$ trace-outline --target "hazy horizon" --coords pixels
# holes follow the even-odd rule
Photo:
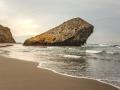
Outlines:
[[[39,34],[48,30],[62,23],[67,20],[77,17],[83,18],[84,19],[90,23],[94,25],[95,29],[94,28],[94,32],[90,37],[88,41],[88,43],[109,43],[120,42],[119,38],[120,38],[120,13],[119,8],[120,10],[120,1],[116,0],[74,0],[76,1],[70,0],[54,0],[50,1],[46,0],[42,1],[44,0],[0,0],[0,14],[1,12],[0,20],[0,24],[8,27],[11,28],[11,31],[13,35],[17,42],[22,42],[26,39],[32,36]]]

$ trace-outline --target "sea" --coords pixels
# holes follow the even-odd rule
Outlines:
[[[36,62],[38,63],[38,68],[41,68],[50,70],[60,74],[69,76],[74,77],[81,78],[85,78],[97,80],[114,86],[120,88],[120,44],[87,44],[81,47],[77,46],[54,46],[24,46],[21,44],[12,44],[12,45],[5,47],[0,47],[0,55],[2,55],[11,58],[16,58],[20,60]]]

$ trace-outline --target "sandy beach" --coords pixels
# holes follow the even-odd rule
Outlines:
[[[0,57],[0,90],[120,90],[112,86],[105,84],[102,83],[94,80],[74,78],[61,75],[55,73],[51,71],[37,68],[37,63],[22,61],[14,59],[8,58],[1,56]]]

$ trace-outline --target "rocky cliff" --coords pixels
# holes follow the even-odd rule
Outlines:
[[[0,43],[15,43],[15,42],[14,38],[13,38],[9,28],[7,27],[3,27],[5,26],[0,25]]]
[[[80,18],[72,18],[74,19],[69,20],[58,26],[46,32],[31,38],[27,39],[24,43],[24,45],[36,45],[49,46],[53,46],[51,45],[56,46],[80,46],[85,44],[88,38],[91,34],[93,31],[93,27],[94,29],[93,25],[92,25]]]

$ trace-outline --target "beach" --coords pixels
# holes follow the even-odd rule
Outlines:
[[[120,90],[116,88],[107,84],[102,83],[95,80],[86,79],[82,78],[75,78],[61,75],[48,70],[37,68],[37,63],[25,61],[21,61],[16,59],[8,58],[1,56],[0,57],[0,90]]]

